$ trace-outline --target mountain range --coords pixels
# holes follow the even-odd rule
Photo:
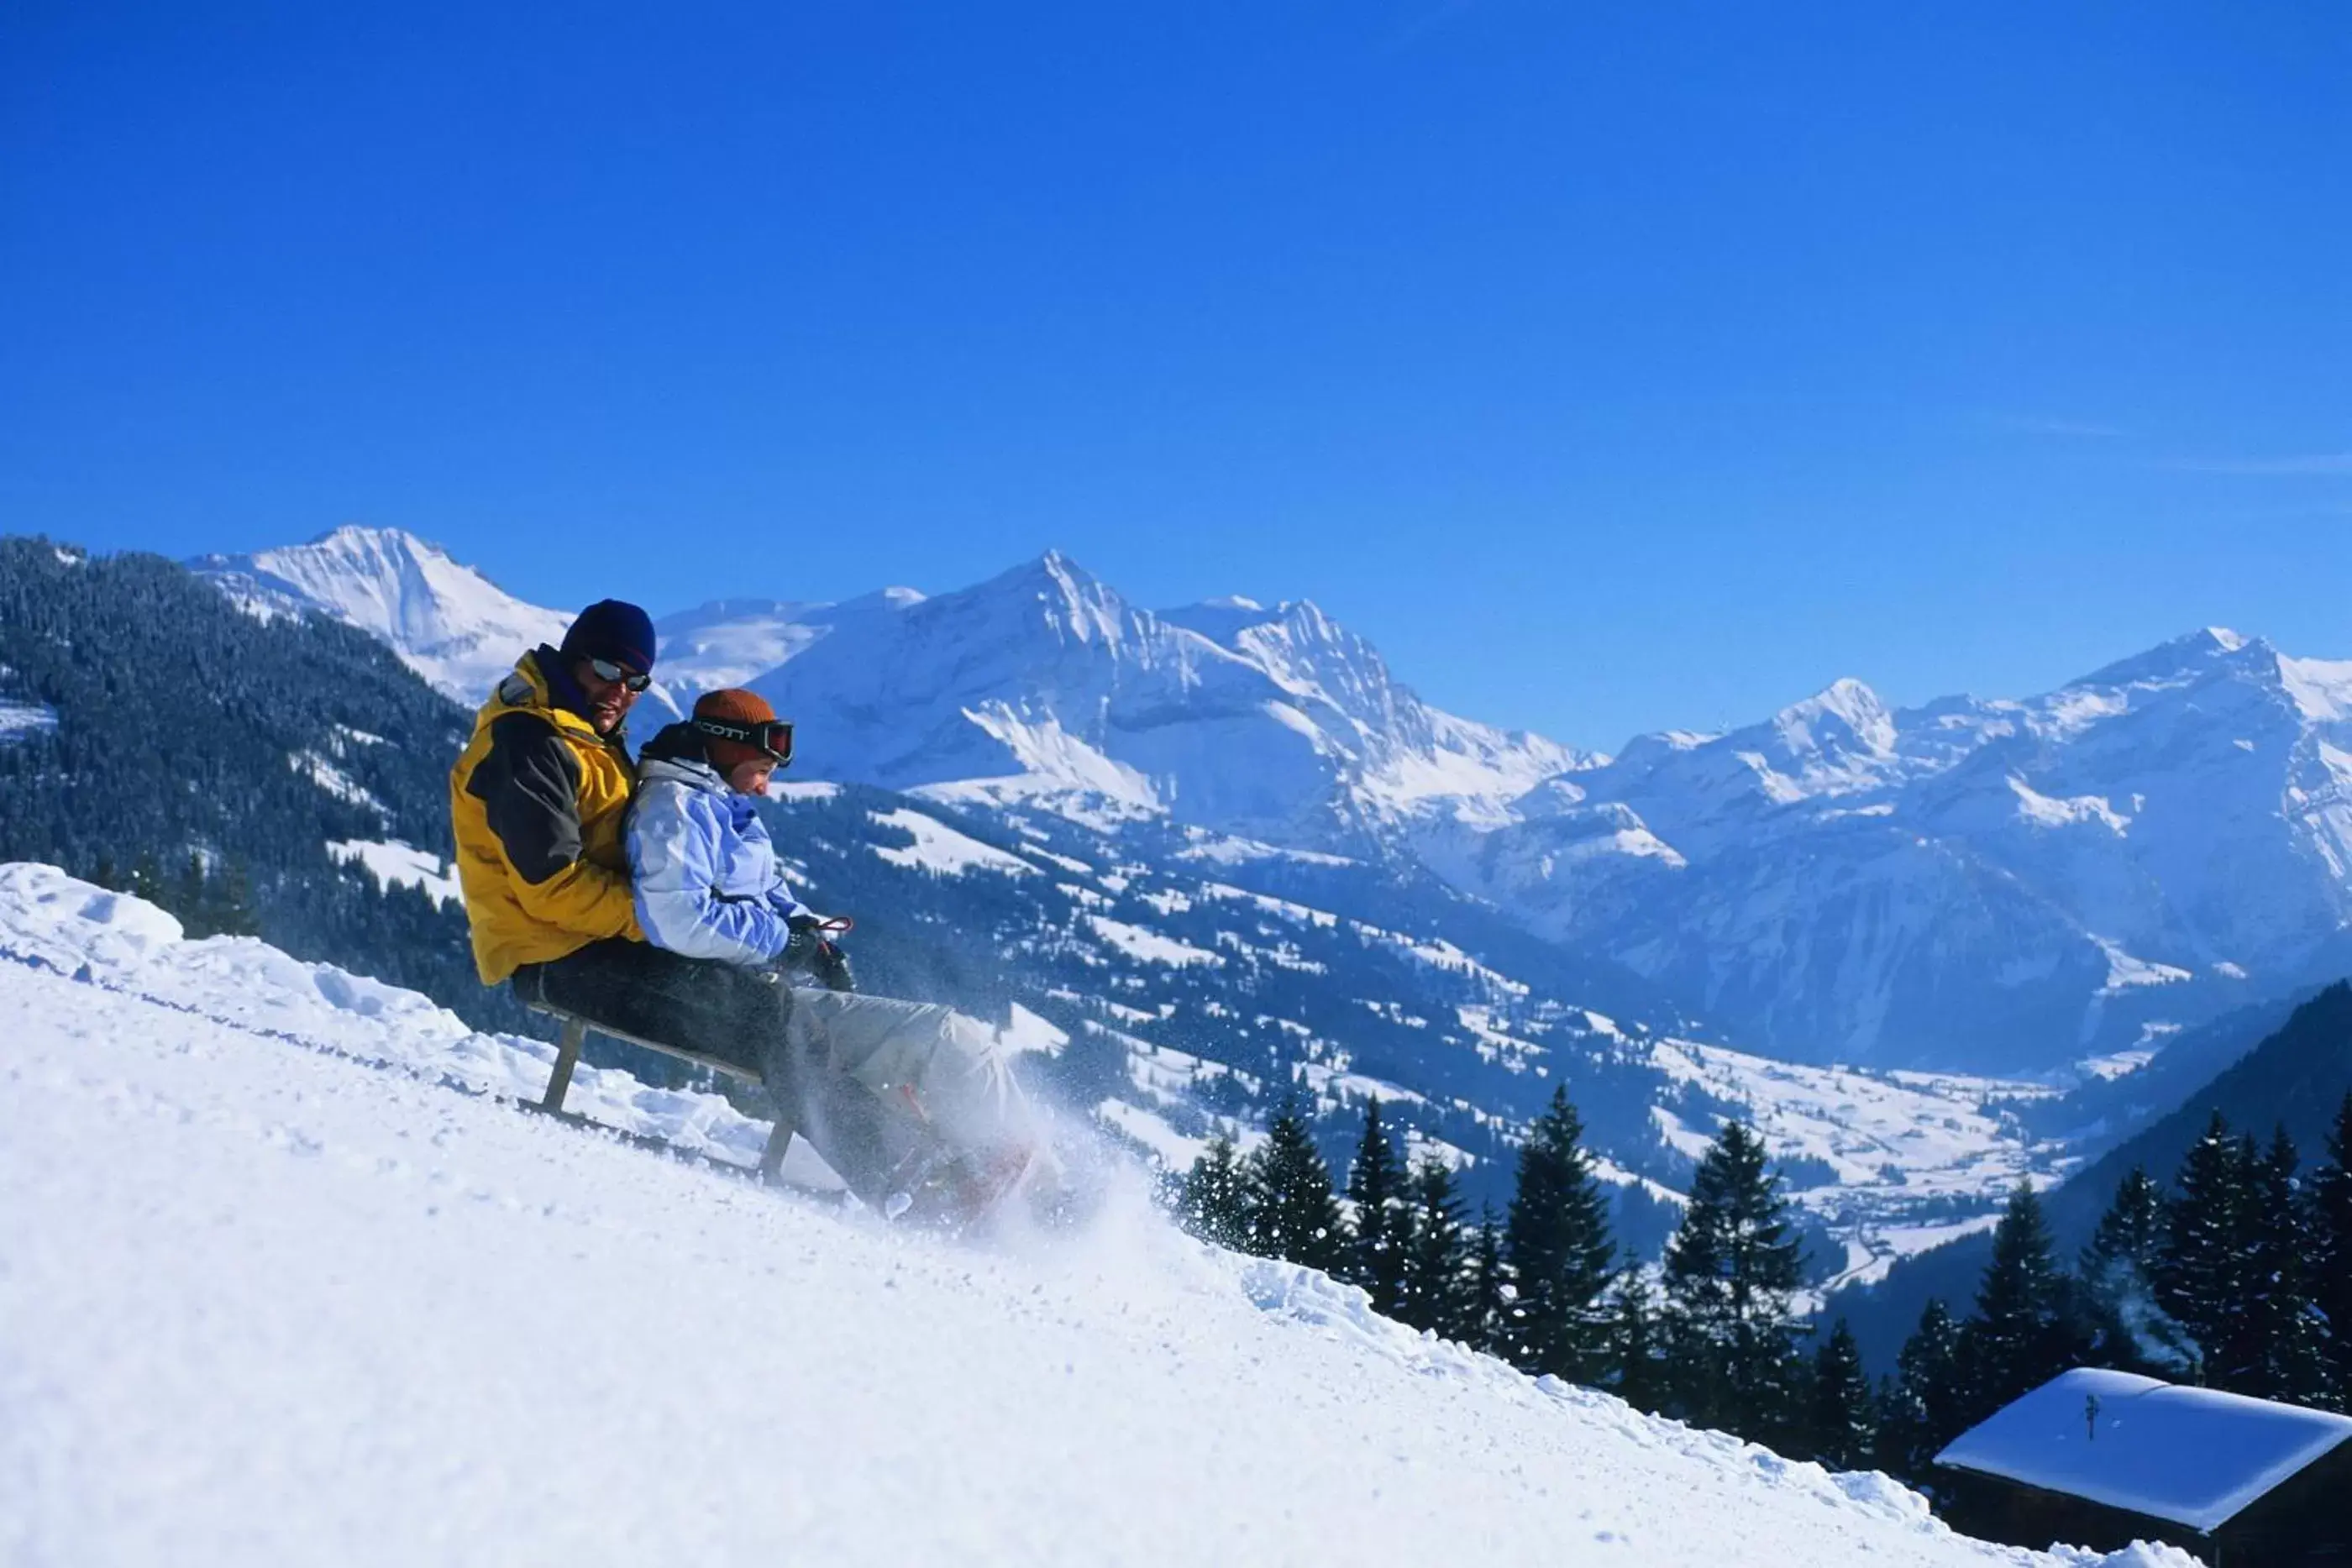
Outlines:
[[[1087,824],[1171,823],[1296,853],[1424,869],[1575,956],[1643,977],[1679,1009],[1753,1050],[1795,1060],[1982,1071],[2042,1071],[2155,1045],[2200,1019],[2352,968],[2352,664],[2301,659],[2221,629],[2197,632],[2026,700],[1952,697],[1902,709],[1847,679],[1757,724],[1715,736],[1646,734],[1610,758],[1435,710],[1394,678],[1376,649],[1307,601],[1265,607],[1239,597],[1160,612],[1139,607],[1057,552],[980,584],[934,596],[898,587],[834,604],[726,599],[661,619],[662,679],[677,702],[715,685],[751,684],[802,726],[797,776],[872,784],[1000,818],[1041,812]],[[344,528],[304,546],[189,563],[257,613],[316,609],[374,632],[446,693],[473,702],[517,650],[560,632],[566,612],[533,607],[398,530]]]
[[[1488,832],[1450,831],[1420,844],[1430,864],[1553,936],[1622,961],[1761,1050],[1804,1058],[2021,1069],[2146,1046],[2185,1022],[2352,967],[2344,939],[2352,891],[2352,664],[2290,658],[2263,642],[2216,629],[2183,637],[2030,700],[1948,699],[1896,710],[1859,682],[1843,681],[1761,723],[1716,737],[1643,736],[1607,766],[1552,779],[1512,805],[1510,823]]]

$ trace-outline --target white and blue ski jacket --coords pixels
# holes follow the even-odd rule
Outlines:
[[[777,957],[789,939],[788,919],[814,914],[796,899],[784,879],[769,836],[750,798],[736,794],[702,758],[699,737],[676,725],[648,746],[639,761],[637,791],[630,808],[625,834],[635,913],[648,942],[695,958],[758,966]]]

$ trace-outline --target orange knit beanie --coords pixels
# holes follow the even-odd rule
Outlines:
[[[772,705],[758,694],[740,688],[721,688],[703,694],[694,704],[693,716],[695,719],[709,719],[756,726],[771,723],[777,718]],[[723,775],[742,763],[768,756],[761,747],[706,735],[703,741],[708,760]]]

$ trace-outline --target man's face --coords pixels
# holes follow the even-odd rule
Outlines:
[[[609,735],[620,727],[637,695],[627,686],[625,679],[608,681],[599,676],[588,659],[581,658],[573,662],[572,673],[586,701],[591,725],[601,735]]]

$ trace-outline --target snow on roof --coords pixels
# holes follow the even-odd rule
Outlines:
[[[1936,1462],[2060,1492],[2210,1532],[2352,1437],[2352,1417],[2104,1369],[2079,1368],[2066,1373],[2011,1403],[1944,1448]]]

